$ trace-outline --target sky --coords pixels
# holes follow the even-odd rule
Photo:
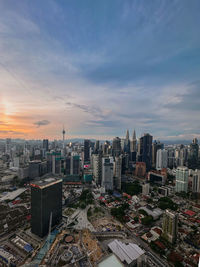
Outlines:
[[[130,136],[134,128],[138,137],[147,132],[151,133],[155,139],[168,140],[191,139],[195,137],[200,138],[200,8],[200,0],[125,0],[45,0],[22,0],[18,1],[8,0],[0,0],[0,138],[14,138],[37,139],[48,138],[52,140],[61,138],[63,125],[66,131],[66,138],[81,138],[110,139],[116,136],[125,137],[126,129],[130,129]]]

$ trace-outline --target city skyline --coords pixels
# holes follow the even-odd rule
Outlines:
[[[49,139],[60,139],[63,125],[66,131],[66,139],[77,138],[111,139],[116,136],[125,137],[125,130],[130,128],[130,137],[134,128],[139,138],[145,131],[153,135],[154,139],[169,140],[191,140],[195,137],[200,138],[199,126],[200,106],[200,92],[199,88],[200,60],[199,54],[200,38],[198,26],[200,22],[199,12],[200,2],[196,0],[189,2],[185,0],[168,2],[160,0],[156,1],[149,1],[148,7],[144,1],[83,1],[59,1],[50,1],[46,2],[36,1],[29,2],[25,1],[14,2],[8,0],[0,2],[0,51],[1,55],[0,66],[0,138]]]

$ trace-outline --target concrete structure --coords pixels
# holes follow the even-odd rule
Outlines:
[[[178,167],[176,170],[176,186],[175,191],[178,192],[182,192],[182,191],[187,193],[188,191],[188,168],[186,167]]]
[[[143,266],[142,264],[144,263],[145,259],[145,251],[142,250],[138,245],[131,243],[125,244],[127,243],[122,243],[122,242],[118,240],[115,240],[108,244],[109,249],[120,259],[122,263],[126,264],[126,266]]]
[[[178,230],[178,215],[177,213],[172,211],[168,209],[167,209],[164,214],[163,219],[163,228],[162,226],[163,232],[163,237],[167,239],[170,243],[174,243],[176,241]]]
[[[113,190],[113,158],[111,157],[103,157],[102,160],[102,186],[105,187],[106,190]]]
[[[167,150],[163,149],[159,149],[157,152],[156,159],[156,169],[159,170],[164,169],[162,168],[167,168],[168,160],[168,154]]]

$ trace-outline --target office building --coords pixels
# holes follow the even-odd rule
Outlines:
[[[188,190],[188,177],[189,175],[188,168],[183,166],[184,167],[178,167],[176,170],[176,184],[175,191],[178,192],[186,192],[187,194]]]
[[[136,133],[134,129],[132,140],[130,144],[130,151],[132,152],[136,152],[137,146],[137,144]]]
[[[113,140],[112,144],[112,148],[113,156],[116,157],[114,156],[119,156],[121,153],[121,139],[119,137],[115,137]]]
[[[90,140],[85,139],[84,142],[84,163],[86,163],[90,162]]]
[[[136,175],[138,177],[143,177],[144,178],[146,174],[146,163],[144,162],[136,162],[135,176]]]
[[[172,211],[168,209],[167,209],[164,214],[163,217],[163,228],[162,226],[163,232],[163,237],[169,241],[171,243],[172,243],[176,242],[178,230],[178,215],[177,213]]]
[[[62,180],[53,178],[50,178],[31,184],[31,232],[41,237],[43,237],[48,234],[50,224],[52,228],[61,221],[62,217]]]
[[[115,187],[117,190],[121,190],[121,182],[122,166],[122,157],[120,156],[115,158],[114,167],[114,175]]]
[[[79,175],[80,173],[80,157],[78,155],[74,155],[73,157],[73,154],[70,158],[70,175]]]
[[[149,134],[147,133],[145,134],[140,139],[140,143],[139,160],[141,162],[145,162],[146,164],[146,168],[148,172],[151,169],[152,165],[152,141],[153,137]]]
[[[163,149],[159,149],[158,151],[157,149],[156,164],[156,169],[159,170],[164,169],[162,168],[167,168],[168,160],[168,154],[167,150]]]
[[[102,160],[102,187],[105,187],[106,192],[108,190],[113,190],[113,158],[111,157],[103,157]]]
[[[200,170],[195,170],[194,174],[193,172],[192,185],[192,192],[196,193],[200,193]]]
[[[154,167],[155,169],[156,165],[157,155],[157,151],[160,149],[164,149],[164,144],[159,141],[157,141],[155,140],[152,145],[152,167]]]
[[[129,155],[130,151],[130,143],[129,134],[129,130],[127,130],[126,135],[124,147],[124,152],[128,153]]]
[[[43,142],[43,148],[45,151],[46,153],[49,149],[49,143],[48,139],[44,139]]]

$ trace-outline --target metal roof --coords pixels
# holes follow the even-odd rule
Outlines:
[[[122,262],[127,262],[125,263],[129,264],[136,260],[142,255],[145,253],[138,245],[131,243],[125,244],[118,240],[115,240],[108,244],[108,246],[111,250]]]

